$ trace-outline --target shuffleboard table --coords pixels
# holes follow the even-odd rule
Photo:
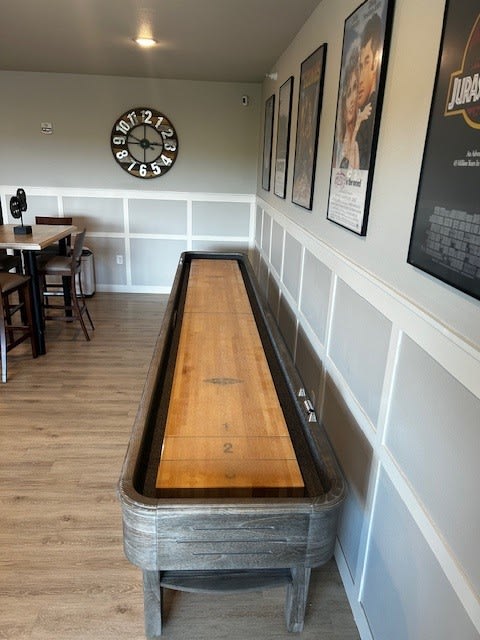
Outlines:
[[[186,252],[181,256],[162,326],[158,337],[119,482],[118,491],[122,509],[125,553],[128,559],[143,570],[144,586],[145,632],[149,639],[162,636],[162,594],[164,588],[219,592],[286,585],[285,620],[289,631],[302,631],[311,569],[327,562],[333,554],[339,512],[344,496],[344,483],[328,441],[275,324],[261,298],[248,259],[242,254]]]

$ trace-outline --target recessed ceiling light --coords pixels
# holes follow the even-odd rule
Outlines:
[[[135,42],[141,47],[142,47],[146,48],[155,46],[157,43],[156,39],[143,37],[139,37],[134,39]]]

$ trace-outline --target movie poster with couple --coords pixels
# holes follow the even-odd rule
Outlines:
[[[327,218],[360,235],[366,235],[371,188],[386,71],[394,0],[367,0],[345,20],[333,153]]]

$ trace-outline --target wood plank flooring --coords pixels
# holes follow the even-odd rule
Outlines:
[[[143,384],[167,300],[167,296],[98,293],[88,302],[96,327],[91,343],[86,342],[77,326],[51,322],[47,330],[47,354],[33,361],[26,345],[21,345],[9,353],[9,382],[0,386],[0,639],[21,640],[143,640],[142,572],[125,559],[122,547],[121,515],[116,496],[116,487]],[[218,596],[167,591],[164,636],[167,640],[272,639],[293,638],[285,629],[283,618],[284,589],[276,589],[258,593]],[[334,561],[313,573],[302,640],[355,640],[359,637]]]

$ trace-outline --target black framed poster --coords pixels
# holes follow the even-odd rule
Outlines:
[[[319,125],[322,103],[327,44],[323,44],[306,59],[301,64],[296,140],[292,197],[292,202],[308,209],[312,208]]]
[[[274,94],[266,101],[265,108],[264,133],[262,177],[262,188],[267,191],[270,190],[271,170],[272,152],[273,130],[275,96]]]
[[[474,297],[480,300],[480,0],[448,0],[446,9],[437,71],[409,249],[407,261],[411,264]]]
[[[290,134],[293,81],[292,75],[287,81],[283,83],[279,90],[276,152],[274,186],[274,193],[281,198],[286,198],[286,188],[288,165],[288,161]]]
[[[337,106],[336,122],[330,179],[330,185],[327,218],[359,235],[366,235],[376,152],[387,65],[394,4],[394,0],[366,0],[345,20]]]

